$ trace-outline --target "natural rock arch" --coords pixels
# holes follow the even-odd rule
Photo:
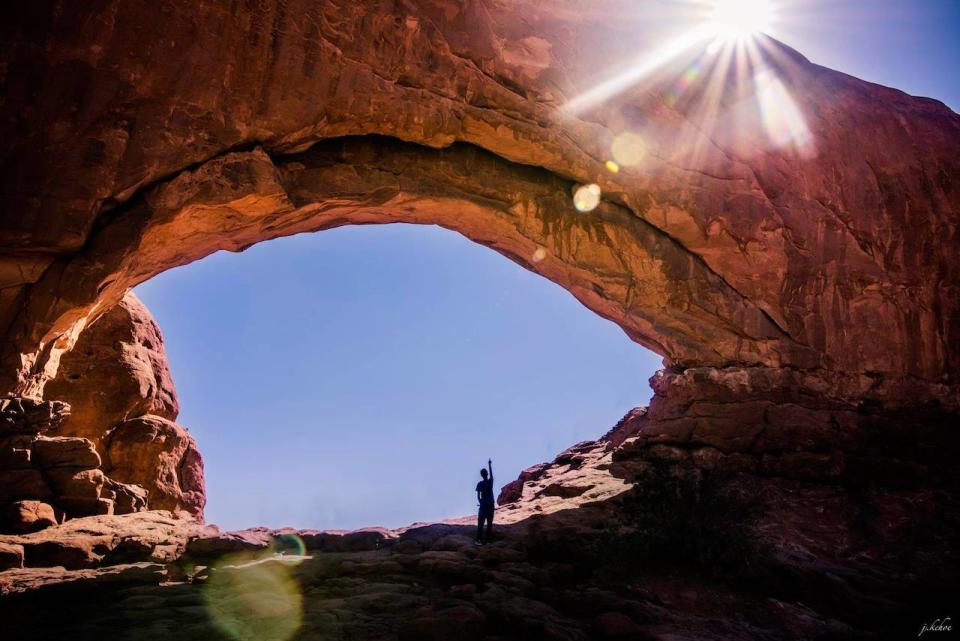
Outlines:
[[[415,220],[443,224],[510,255],[571,290],[578,298],[677,365],[789,367],[843,379],[842,396],[859,397],[881,384],[909,382],[925,397],[951,397],[958,365],[956,234],[960,192],[954,185],[960,121],[948,108],[820,68],[774,42],[753,65],[774,70],[797,101],[816,146],[815,158],[788,148],[772,149],[756,108],[754,78],[722,75],[720,57],[702,59],[705,81],[678,100],[666,100],[672,68],[579,117],[561,110],[562,103],[595,82],[601,60],[629,60],[646,34],[609,18],[626,8],[613,1],[573,15],[557,4],[408,2],[342,7],[303,1],[249,7],[168,3],[160,7],[116,2],[95,13],[80,6],[54,12],[44,5],[8,16],[3,58],[12,62],[3,125],[31,135],[3,135],[12,145],[5,154],[3,230],[4,277],[0,314],[4,333],[3,388],[36,395],[85,324],[118,301],[124,290],[160,270],[198,258],[219,247],[238,248],[272,236],[352,222]],[[613,175],[603,169],[612,138],[625,130],[643,136],[645,157],[638,166]],[[605,198],[599,210],[581,216],[565,202],[574,183],[598,182]],[[37,92],[33,77],[62,89],[56,94]],[[323,143],[317,141],[372,134],[391,137]],[[547,259],[531,265],[536,249],[547,249]]]
[[[720,471],[767,498],[763,535],[782,552],[775,573],[789,582],[781,597],[815,605],[813,610],[764,597],[764,607],[793,612],[790,634],[815,636],[805,622],[818,609],[823,634],[844,634],[835,616],[868,631],[916,623],[957,587],[957,418],[960,413],[960,116],[936,100],[914,97],[817,66],[783,45],[760,37],[756,54],[730,66],[731,48],[684,55],[588,111],[565,108],[575,97],[636,63],[656,46],[657,25],[631,0],[374,0],[346,3],[299,0],[64,3],[42,0],[0,7],[0,208],[0,394],[0,453],[0,522],[12,517],[17,533],[47,527],[39,536],[0,540],[0,567],[37,564],[85,567],[137,557],[175,560],[193,536],[193,552],[216,551],[224,542],[156,513],[126,515],[152,506],[203,516],[202,461],[188,433],[173,422],[176,406],[147,311],[124,293],[155,274],[221,249],[236,250],[274,237],[350,224],[417,222],[443,225],[492,248],[566,288],[583,303],[665,357],[668,367],[653,377],[654,398],[596,441],[577,444],[548,464],[531,467],[505,489],[503,513],[520,518],[544,507],[593,505],[556,521],[616,523],[619,507],[610,498],[659,462],[691,477]],[[63,378],[87,370],[112,371],[78,348],[104,337],[137,356],[119,364],[122,377],[143,365],[142,377],[124,381],[125,402],[99,405]],[[761,94],[773,77],[775,93],[802,126],[785,136],[771,127]],[[40,598],[33,609],[11,600],[2,615],[36,626],[67,629]],[[359,540],[372,551],[387,533],[315,536],[314,549],[339,551]],[[639,137],[641,152],[630,166],[608,169],[613,142],[624,133]],[[604,196],[596,210],[580,214],[570,202],[573,187],[596,182]],[[119,513],[89,530],[89,522],[49,528],[61,517]],[[123,531],[139,522],[177,532],[170,540]],[[40,436],[70,422],[61,395],[79,408],[69,437]],[[913,555],[917,529],[937,545]],[[170,608],[171,626],[182,627],[183,608]],[[121,600],[91,594],[97,609]],[[543,520],[527,519],[533,543]],[[679,89],[676,80],[686,70],[693,82]],[[704,636],[699,623],[680,636]],[[78,582],[80,611],[89,586]],[[599,491],[588,483],[616,479]]]
[[[513,165],[468,145],[438,151],[383,138],[353,138],[323,142],[300,154],[274,159],[261,150],[227,153],[154,188],[91,237],[84,251],[53,266],[33,287],[21,322],[35,330],[25,343],[51,344],[51,336],[73,336],[87,322],[118,302],[124,292],[163,270],[196,260],[218,249],[240,249],[270,238],[352,224],[403,222],[441,225],[488,246],[565,287],[588,307],[619,324],[631,337],[680,365],[791,364],[798,358],[812,358],[811,351],[796,344],[764,312],[733,289],[691,253],[623,207],[605,202],[587,215],[571,210],[571,183],[534,168]],[[61,315],[50,318],[51,300],[72,306],[52,309]],[[35,376],[31,384],[41,386],[46,376]]]

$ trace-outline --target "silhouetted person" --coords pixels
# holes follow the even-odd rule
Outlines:
[[[478,543],[490,542],[495,505],[493,494],[493,482],[492,461],[488,459],[488,469],[481,469],[480,472],[482,479],[476,486],[477,497],[479,504],[476,541]],[[483,536],[483,530],[484,522],[486,522],[486,537]]]

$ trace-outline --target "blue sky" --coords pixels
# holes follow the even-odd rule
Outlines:
[[[433,227],[394,225],[342,229],[262,243],[239,255],[222,253],[161,275],[136,289],[161,324],[182,406],[180,420],[198,440],[206,461],[209,520],[229,529],[258,525],[333,528],[404,524],[467,514],[474,510],[473,489],[480,465],[493,456],[498,487],[578,440],[598,437],[629,409],[650,399],[647,379],[660,365],[660,358],[628,340],[619,328],[586,310],[564,290],[452,232]],[[960,106],[960,0],[782,1],[775,35],[817,63],[869,80]]]
[[[939,99],[957,112],[960,104],[960,0],[779,0],[774,36],[788,44],[814,62],[869,81],[897,88],[911,94]]]
[[[590,312],[563,289],[455,233],[434,226],[392,225],[344,228],[261,243],[238,255],[223,252],[158,276],[136,290],[161,324],[182,409],[179,421],[193,432],[205,457],[209,499],[207,519],[229,529],[258,525],[341,528],[379,524],[391,526],[468,514],[474,509],[473,487],[488,456],[494,459],[497,486],[513,479],[525,467],[550,458],[578,440],[598,437],[634,406],[646,403],[651,393],[647,381],[662,359],[628,340],[620,328]]]

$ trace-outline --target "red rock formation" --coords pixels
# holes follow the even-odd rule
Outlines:
[[[955,422],[960,410],[960,269],[956,254],[960,196],[960,117],[943,105],[823,69],[773,40],[735,72],[723,73],[724,51],[690,54],[589,110],[564,106],[657,44],[643,12],[623,0],[522,2],[428,0],[342,4],[295,0],[259,2],[59,3],[43,1],[0,9],[0,49],[5,97],[0,107],[0,193],[0,391],[52,400],[78,391],[77,435],[105,444],[109,467],[194,513],[202,505],[197,451],[176,424],[150,415],[175,410],[150,324],[131,329],[143,315],[128,304],[111,313],[129,289],[158,273],[223,249],[237,251],[271,238],[343,225],[400,222],[438,224],[462,233],[570,290],[581,302],[666,358],[649,411],[635,413],[604,439],[576,445],[551,464],[529,470],[504,493],[503,515],[537,529],[549,513],[552,527],[591,537],[616,514],[615,495],[651,466],[667,465],[691,476],[723,472],[767,498],[771,511],[763,530],[776,542],[783,571],[806,603],[841,598],[860,626],[876,612],[858,590],[911,591],[891,567],[956,568],[946,537],[914,560],[900,555],[909,525],[955,523]],[[97,468],[35,467],[30,429],[11,429],[0,415],[0,502],[53,497],[92,510],[139,503]],[[489,586],[476,597],[494,616],[541,637],[634,630],[615,599],[590,612],[591,627],[561,618],[553,607],[521,595],[505,597]],[[364,573],[393,573],[406,562],[429,576],[480,576],[452,539],[410,560],[421,541],[409,539],[394,560],[359,561]],[[421,600],[408,636],[460,633],[485,626],[481,607],[430,608]],[[763,123],[763,95],[772,81],[795,105],[799,125],[786,142]],[[775,602],[799,637],[831,633],[831,622],[808,617],[802,604]],[[622,134],[639,141],[633,161],[614,173],[605,166]],[[601,201],[590,213],[573,209],[570,192],[588,182],[601,187]],[[45,424],[56,405],[26,402],[17,424]],[[94,394],[100,374],[125,386],[116,404]],[[77,545],[63,557],[80,567],[104,560]],[[674,82],[692,61],[702,72],[681,95]],[[509,583],[526,595],[543,568],[534,568]],[[122,355],[83,350],[85,344],[134,346]],[[52,560],[62,552],[55,538],[37,544]],[[11,542],[7,564],[23,562],[22,543]],[[692,626],[685,636],[710,637],[716,629]],[[88,447],[69,441],[73,454],[92,459]],[[665,616],[639,608],[637,618]],[[596,510],[567,510],[601,501]]]
[[[24,552],[27,567],[51,567],[60,566],[69,570],[121,563],[152,561],[157,562],[172,561],[183,553],[188,539],[203,532],[203,527],[190,520],[178,519],[165,511],[145,511],[126,515],[103,515],[72,519],[59,526],[34,533],[18,535],[0,535],[0,545],[17,546]],[[0,580],[0,595],[4,586]]]
[[[194,440],[184,428],[173,422],[160,417],[146,415],[117,424],[107,435],[105,451],[109,461],[104,470],[112,477],[123,483],[135,483],[144,487],[149,493],[148,503],[151,509],[168,510],[176,514],[184,512],[202,519],[205,502],[205,492],[202,461]]]
[[[0,497],[0,532],[21,533],[34,531],[56,523],[58,519],[95,514],[123,514],[140,511],[146,507],[147,493],[142,487],[120,483],[104,475],[100,468],[101,459],[90,439],[77,437],[45,436],[56,431],[69,415],[69,406],[63,403],[13,398],[0,400],[0,425],[6,435],[0,440]]]
[[[47,384],[46,395],[70,403],[71,413],[57,431],[61,434],[87,438],[98,444],[108,430],[124,420],[145,414],[152,414],[175,421],[179,408],[175,387],[170,375],[161,332],[150,314],[133,293],[129,291],[118,304],[83,332],[74,348],[60,359],[57,377]]]
[[[61,358],[57,377],[46,384],[46,396],[70,403],[71,412],[56,430],[58,434],[78,437],[96,444],[96,451],[89,452],[97,460],[88,467],[100,467],[100,459],[107,461],[102,470],[117,482],[146,488],[148,507],[202,518],[205,500],[202,459],[187,429],[172,422],[177,416],[179,406],[164,347],[162,334],[149,312],[132,292],[128,292],[118,304],[84,331],[74,347]]]
[[[719,94],[707,96],[709,72],[722,55],[703,57],[704,78],[679,99],[669,95],[677,69],[671,67],[597,108],[572,115],[560,107],[609,71],[608,61],[627,61],[654,41],[641,16],[612,0],[573,12],[562,4],[407,2],[343,7],[302,1],[245,8],[177,2],[145,6],[113,2],[88,15],[83,4],[55,10],[44,2],[4,18],[3,58],[9,67],[4,116],[6,203],[17,203],[21,215],[3,215],[5,361],[5,388],[37,393],[86,323],[108,310],[128,288],[156,273],[223,248],[239,249],[265,238],[348,223],[402,221],[441,223],[501,252],[569,288],[579,299],[679,366],[764,365],[955,386],[958,361],[956,238],[958,117],[943,105],[857,80],[816,66],[774,42],[753,70],[774,72],[803,115],[813,154],[775,145],[757,112],[757,81],[714,83]],[[613,175],[604,168],[615,135],[637,133],[643,141],[642,161]],[[569,189],[574,183],[597,182],[605,193],[600,208],[584,216],[569,205]],[[315,147],[318,140],[374,134],[391,137],[373,142]],[[60,93],[31,91],[31,79],[40,77]]]

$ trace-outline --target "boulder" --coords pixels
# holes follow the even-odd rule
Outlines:
[[[125,421],[114,427],[104,439],[107,463],[105,469],[110,477],[118,482],[141,485],[147,492],[147,501],[150,509],[162,509],[177,513],[183,513],[202,519],[205,496],[202,461],[194,440],[185,428],[165,418],[147,415]]]
[[[59,428],[59,435],[85,437],[98,444],[107,431],[120,422],[144,414],[150,414],[173,420],[177,415],[179,406],[164,347],[163,338],[159,328],[147,309],[131,291],[116,305],[82,332],[73,349],[61,358],[57,376],[46,384],[45,397],[69,402],[72,412]]]
[[[141,511],[147,509],[148,499],[148,491],[138,485],[120,483],[109,478],[105,478],[106,484],[104,490],[100,493],[114,502],[114,513],[120,515]]]
[[[41,530],[48,527],[57,525],[57,517],[52,506],[44,502],[32,500],[16,501],[0,508],[0,532],[12,534],[25,534]]]
[[[504,505],[516,502],[522,498],[524,485],[529,481],[538,480],[551,466],[551,464],[543,463],[529,467],[521,472],[518,478],[508,483],[502,487],[497,500],[498,505]],[[554,464],[558,464],[555,460]]]
[[[100,498],[100,494],[105,482],[105,476],[100,469],[53,468],[47,471],[46,475],[58,499],[96,501]]]
[[[509,482],[502,487],[497,499],[497,504],[501,506],[519,501],[522,497],[524,481],[519,478]]]

